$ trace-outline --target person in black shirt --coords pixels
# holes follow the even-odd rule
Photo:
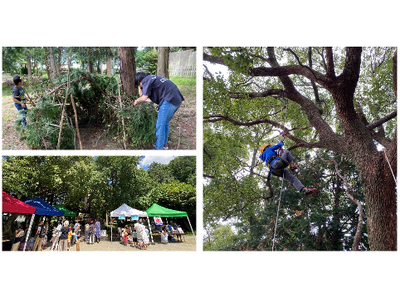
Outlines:
[[[156,126],[156,138],[157,138],[154,150],[164,150],[168,149],[167,143],[169,132],[169,123],[173,116],[180,106],[184,98],[176,85],[168,79],[157,75],[152,75],[142,72],[138,72],[135,76],[135,86],[140,88],[139,91],[140,97],[134,101],[134,106],[135,106],[142,102],[152,102],[158,105],[158,114]]]

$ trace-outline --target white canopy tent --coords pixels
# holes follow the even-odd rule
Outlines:
[[[124,203],[118,208],[110,213],[111,221],[111,226],[112,224],[112,217],[117,218],[122,215],[125,217],[130,217],[133,215],[138,215],[140,219],[141,218],[147,218],[148,220],[148,224],[150,224],[149,219],[147,213],[133,208]],[[151,230],[151,229],[150,225],[149,227],[152,243],[154,244],[153,238]],[[112,225],[111,227],[111,242],[112,240]]]

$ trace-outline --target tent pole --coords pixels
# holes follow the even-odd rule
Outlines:
[[[112,241],[112,230],[113,226],[111,214],[110,213],[111,225],[111,243]]]
[[[152,245],[154,245],[155,244],[153,238],[152,232],[151,229],[150,220],[148,216],[147,215],[148,224],[151,237]]]
[[[34,221],[35,214],[32,214],[32,215],[29,227],[27,233],[27,235],[25,237],[25,242],[23,251],[25,251],[29,238],[30,232],[31,232],[31,228],[33,224],[33,219]]]
[[[187,215],[187,217],[188,221],[191,228],[193,234],[195,238],[196,241],[196,237],[193,230],[192,226],[188,217]]]

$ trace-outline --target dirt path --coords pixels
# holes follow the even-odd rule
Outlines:
[[[149,245],[146,250],[141,250],[137,248],[130,245],[126,246],[117,241],[112,242],[107,240],[101,240],[101,242],[90,245],[83,241],[83,238],[80,239],[80,251],[196,251],[196,243],[195,238],[191,235],[187,235],[185,238],[185,242],[179,242],[164,244],[160,243],[156,238],[154,245]],[[44,251],[50,251],[51,244],[49,242],[45,247]],[[76,245],[73,245],[69,251],[76,251]]]
[[[2,150],[29,150],[24,141],[20,141],[19,134],[15,130],[14,124],[17,117],[17,110],[14,105],[14,103],[11,98],[11,95],[4,95],[4,90],[3,88],[2,105],[2,134],[3,132],[2,141]]]

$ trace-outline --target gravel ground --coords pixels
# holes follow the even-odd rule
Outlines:
[[[196,251],[196,242],[194,236],[188,234],[185,238],[185,242],[178,242],[163,244],[157,240],[157,235],[155,238],[155,245],[148,245],[147,250],[141,250],[130,245],[126,246],[117,241],[101,240],[101,242],[90,245],[85,242],[82,237],[80,240],[80,251]],[[51,244],[49,242],[45,247],[44,251],[50,251]],[[70,251],[76,251],[76,245],[73,245]]]

